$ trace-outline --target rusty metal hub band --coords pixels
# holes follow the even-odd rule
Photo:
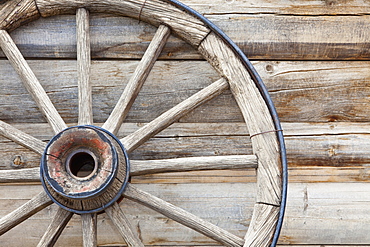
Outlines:
[[[129,162],[127,154],[123,146],[115,136],[107,131],[98,127],[92,126],[75,126],[64,130],[52,138],[48,144],[41,160],[41,178],[44,188],[53,201],[67,210],[77,213],[85,213],[98,212],[103,210],[121,197],[128,180],[129,174]]]

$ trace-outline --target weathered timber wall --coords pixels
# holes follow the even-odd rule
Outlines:
[[[280,240],[280,246],[347,246],[370,245],[370,196],[370,107],[370,2],[366,0],[351,0],[347,1],[325,0],[272,1],[264,0],[243,1],[233,0],[198,1],[184,0],[183,2],[206,16],[228,34],[250,58],[267,86],[282,122],[287,148],[290,180],[286,216]],[[235,170],[160,174],[135,177],[132,181],[145,190],[212,222],[242,237],[247,230],[255,199],[255,172],[251,170]],[[243,154],[252,152],[248,133],[239,110],[230,92],[226,92],[197,109],[132,153],[132,159],[153,159],[222,154]],[[11,34],[63,118],[70,126],[77,122],[77,94],[75,16],[65,15],[35,21],[15,30]],[[105,15],[91,14],[93,103],[94,121],[99,124],[105,121],[154,34],[155,28],[133,19]],[[217,74],[191,46],[171,36],[118,135],[125,136],[218,78]],[[46,141],[52,136],[52,132],[11,66],[0,51],[0,119],[36,137]],[[215,246],[214,242],[150,210],[126,201],[122,206],[141,233],[144,244],[151,246]],[[0,246],[20,246],[23,242],[35,247],[47,226],[56,208],[51,206],[2,236]],[[0,186],[0,216],[5,215],[40,191],[41,185],[12,184]],[[21,156],[22,168],[39,166],[39,156],[4,138],[0,138],[0,169],[14,169],[13,159]],[[107,216],[103,214],[98,217],[98,243],[103,246],[118,246],[124,242]],[[80,217],[74,217],[59,240],[57,246],[82,246]]]

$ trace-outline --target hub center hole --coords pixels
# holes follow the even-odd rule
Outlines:
[[[67,160],[67,170],[70,174],[76,178],[85,179],[89,178],[94,174],[97,169],[97,163],[95,155],[92,152],[88,150],[78,150],[73,152],[69,155],[69,156]]]

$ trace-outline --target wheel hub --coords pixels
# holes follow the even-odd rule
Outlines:
[[[120,142],[114,135],[103,129],[93,126],[75,126],[62,131],[51,139],[46,148],[41,161],[41,180],[46,191],[53,201],[67,210],[77,213],[86,213],[97,212],[103,210],[121,197],[122,193],[126,186],[128,180],[129,162],[127,154],[124,148]]]

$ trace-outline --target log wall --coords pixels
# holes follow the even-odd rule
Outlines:
[[[285,220],[279,242],[280,246],[322,247],[370,245],[370,131],[370,2],[366,0],[299,0],[293,1],[245,0],[182,0],[188,5],[207,17],[223,30],[250,58],[264,81],[275,104],[283,127],[287,150],[289,170],[288,201]],[[255,200],[255,172],[251,170],[231,170],[160,174],[135,177],[133,183],[151,193],[185,209],[239,236],[243,237],[249,224]],[[251,145],[242,116],[230,92],[226,92],[195,110],[133,152],[131,159],[154,159],[231,154],[251,154]],[[74,15],[63,15],[34,21],[10,33],[64,120],[71,125],[77,122],[77,95],[76,32]],[[94,123],[101,124],[106,120],[154,34],[156,29],[148,24],[133,19],[100,14],[91,14],[91,32],[93,103]],[[217,79],[218,75],[191,46],[175,37],[171,36],[142,89],[118,135],[125,136]],[[42,140],[48,141],[53,133],[4,55],[0,51],[0,119]],[[149,246],[214,246],[215,242],[143,207],[127,201],[123,207],[138,230],[144,243]],[[34,247],[45,230],[56,208],[52,206],[42,211],[1,237],[1,246],[19,246],[22,242]],[[0,138],[0,169],[31,168],[39,165],[39,156],[4,138]],[[8,184],[0,186],[0,216],[5,215],[41,191],[41,185]],[[102,246],[119,246],[124,242],[107,216],[103,214],[98,217],[98,244]],[[80,217],[73,217],[56,245],[61,246],[81,246],[82,239]]]

